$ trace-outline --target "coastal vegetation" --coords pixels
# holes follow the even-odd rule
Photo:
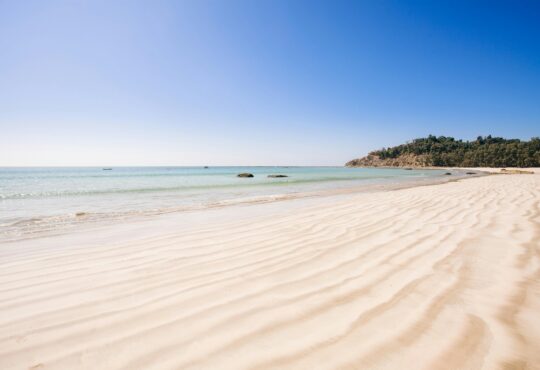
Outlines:
[[[480,136],[474,141],[457,140],[451,137],[429,135],[425,138],[419,138],[398,146],[386,148],[370,152],[368,156],[350,161],[345,165],[351,167],[365,167],[392,166],[398,167],[407,166],[423,167],[434,166],[457,167],[540,167],[540,137],[535,137],[528,141],[524,141],[517,139],[505,139],[500,137]]]

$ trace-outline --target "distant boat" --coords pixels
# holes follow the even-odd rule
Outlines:
[[[101,169],[105,171],[106,170],[112,170],[112,168],[105,168]]]

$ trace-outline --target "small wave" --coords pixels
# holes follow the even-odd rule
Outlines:
[[[33,225],[43,221],[43,219],[41,218],[29,218],[31,219],[26,219],[17,221],[13,223],[10,225],[9,226],[15,227],[20,226]]]
[[[134,217],[143,217],[178,212],[199,210],[245,204],[254,204],[271,202],[324,195],[339,194],[354,192],[371,191],[378,189],[387,190],[405,187],[446,182],[451,180],[446,176],[444,177],[434,177],[430,179],[418,179],[408,182],[368,184],[357,186],[318,190],[259,195],[252,195],[244,194],[244,196],[233,195],[233,198],[214,201],[203,201],[192,204],[149,209],[144,209],[109,212],[90,212],[83,210],[70,213],[41,217],[34,217],[16,220],[8,225],[4,223],[0,229],[0,234],[7,240],[21,239],[52,232],[57,233],[65,231],[78,225],[99,223],[106,224],[117,221],[130,219]]]
[[[82,196],[89,196],[113,194],[148,193],[153,193],[182,191],[187,192],[191,191],[215,189],[248,188],[263,187],[281,187],[289,185],[296,185],[314,183],[356,181],[363,181],[392,178],[392,176],[367,176],[359,178],[348,178],[327,176],[314,179],[295,179],[290,177],[286,179],[274,179],[263,182],[248,183],[244,184],[239,183],[217,184],[184,186],[154,187],[146,187],[119,189],[104,189],[80,190],[74,191],[70,190],[56,191],[31,192],[8,194],[0,194],[0,200],[40,198],[55,197]]]

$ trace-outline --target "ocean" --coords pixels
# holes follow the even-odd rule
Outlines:
[[[333,167],[123,167],[108,169],[100,168],[0,168],[0,237],[4,239],[15,239],[49,231],[57,231],[83,223],[126,219],[132,217],[252,202],[270,201],[287,197],[298,197],[342,189],[421,182],[444,177],[444,170],[417,170]],[[237,173],[251,172],[254,178],[237,178]],[[288,176],[283,178],[268,178],[276,173]]]

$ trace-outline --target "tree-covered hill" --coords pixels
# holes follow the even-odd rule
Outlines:
[[[418,167],[433,166],[464,167],[540,167],[540,138],[536,137],[528,141],[522,141],[518,139],[506,139],[489,135],[485,137],[479,136],[475,141],[467,141],[457,140],[451,137],[429,135],[427,138],[420,138],[404,144],[371,152],[368,156],[350,161],[346,165],[351,167],[374,166],[414,166]]]

